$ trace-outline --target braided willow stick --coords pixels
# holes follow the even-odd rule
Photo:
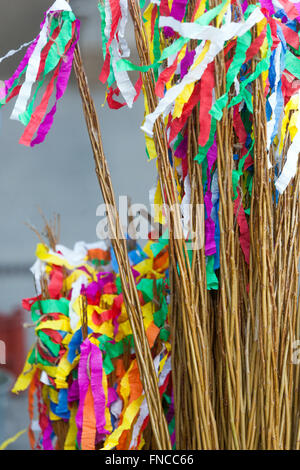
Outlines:
[[[119,219],[111,178],[103,149],[100,127],[94,102],[91,95],[81,56],[79,45],[77,44],[75,49],[74,60],[74,68],[82,101],[85,118],[94,156],[95,169],[106,207],[110,231],[112,237],[111,242],[118,262],[124,301],[132,330],[136,351],[136,356],[141,380],[147,401],[152,429],[155,439],[157,449],[172,449],[167,424],[162,407],[157,378],[149,345],[143,323],[143,317],[138,294],[128,257],[126,241]]]

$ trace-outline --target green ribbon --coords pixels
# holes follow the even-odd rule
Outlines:
[[[168,306],[166,300],[166,299],[162,294],[160,297],[161,306],[160,310],[156,311],[153,316],[154,318],[154,322],[157,327],[161,328],[164,326],[168,313]]]
[[[39,82],[37,86],[36,90],[25,112],[19,115],[19,119],[26,127],[30,121],[33,111],[34,106],[39,90],[43,86],[45,81],[48,74],[56,68],[63,54],[68,43],[72,38],[72,24],[74,20],[69,20],[75,15],[69,16],[69,12],[64,12],[68,14],[63,16],[64,22],[62,25],[61,30],[58,36],[53,44],[50,49],[46,59],[45,66],[42,78]],[[53,20],[51,23],[51,35],[56,28],[59,24],[57,18],[53,18]]]
[[[58,300],[52,299],[36,301],[31,307],[32,321],[36,322],[39,320],[41,315],[53,313],[60,313],[66,316],[69,316],[69,301],[65,298],[61,298]]]
[[[102,335],[98,338],[100,350],[105,351],[105,356],[103,362],[103,367],[105,371],[106,375],[107,375],[114,371],[115,369],[111,359],[121,356],[124,352],[124,344],[130,345],[131,348],[134,345],[133,340],[133,336],[131,335],[116,343],[111,343],[112,340],[113,339],[105,335]]]
[[[43,343],[49,350],[54,357],[58,357],[60,349],[60,345],[56,343],[55,344],[47,334],[40,330],[37,333],[40,339]]]
[[[237,39],[237,44],[233,60],[228,70],[226,78],[226,93],[221,96],[215,103],[211,108],[210,113],[215,119],[220,120],[223,115],[223,110],[228,102],[228,95],[230,88],[239,72],[241,67],[246,59],[246,53],[251,44],[252,38],[251,31],[247,31],[245,34]]]
[[[291,52],[288,50],[287,49],[285,58],[286,62],[285,66],[288,71],[298,79],[300,79],[300,59]]]
[[[271,29],[268,23],[267,28],[266,36],[268,41],[268,48],[266,57],[260,61],[256,67],[255,71],[246,79],[241,82],[240,93],[232,99],[228,107],[229,108],[239,103],[244,99],[247,107],[252,114],[253,112],[252,96],[250,91],[246,89],[247,85],[252,82],[265,71],[269,69],[270,60],[271,54],[271,48],[273,43],[271,33]]]
[[[239,162],[238,168],[237,170],[233,170],[232,175],[232,180],[234,196],[234,200],[238,197],[237,188],[237,187],[239,180],[243,173],[243,169],[245,161],[248,156],[253,149],[254,145],[254,139],[247,153],[241,158]]]
[[[194,160],[198,162],[199,164],[203,163],[206,158],[208,150],[213,144],[216,131],[216,127],[217,123],[215,118],[212,118],[211,123],[211,127],[209,137],[207,142],[204,147],[199,145],[198,153],[195,157]]]
[[[168,244],[169,238],[169,234],[168,230],[166,230],[156,243],[151,244],[150,248],[155,258]]]
[[[47,366],[53,366],[53,363],[50,362],[43,358],[37,350],[36,348],[33,348],[32,352],[28,360],[29,363],[32,364],[41,364]]]
[[[219,286],[219,282],[214,270],[214,255],[210,255],[212,256],[207,256],[206,270],[207,286],[207,290],[213,290],[211,289],[217,290]]]
[[[100,13],[101,21],[101,32],[102,46],[102,50],[104,59],[105,59],[106,53],[106,48],[107,40],[105,34],[106,19],[105,16],[105,6],[100,3],[99,2],[98,7]]]

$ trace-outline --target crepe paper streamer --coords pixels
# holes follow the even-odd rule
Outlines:
[[[83,427],[83,416],[86,396],[90,385],[89,384],[88,369],[89,345],[90,344],[87,339],[85,344],[82,343],[82,347],[80,359],[79,363],[78,376],[79,392],[80,394],[78,410],[76,416],[76,424],[79,432],[78,441],[81,442],[81,435]]]
[[[196,48],[196,54],[194,64],[188,73],[179,84],[173,86],[165,95],[158,105],[154,112],[146,116],[145,122],[141,129],[150,136],[153,136],[153,127],[156,120],[175,100],[187,84],[200,80],[209,63],[213,61],[215,57],[222,49],[225,41],[235,36],[242,36],[258,22],[265,18],[257,7],[244,23],[231,23],[222,27],[221,30],[223,34],[221,38],[217,29],[213,27],[199,27],[199,34],[202,34],[204,38],[209,40],[208,45],[206,50],[203,43]],[[176,24],[172,18],[165,18],[162,24],[176,26],[181,30],[183,25],[182,23]],[[206,52],[202,60],[202,52]],[[192,32],[189,36],[193,37]],[[188,34],[187,30],[184,34]],[[199,65],[195,65],[200,61]]]
[[[140,395],[140,397],[131,403],[126,409],[123,419],[122,425],[117,428],[112,434],[108,436],[106,440],[102,449],[100,450],[110,450],[114,448],[118,445],[119,439],[123,431],[129,430],[131,426],[133,421],[137,414],[139,410],[144,397]]]
[[[136,87],[133,86],[127,72],[123,70],[119,70],[116,65],[118,61],[125,57],[129,57],[130,51],[125,36],[125,32],[128,16],[128,8],[126,0],[120,0],[120,2],[113,0],[106,0],[104,8],[100,3],[99,8],[101,19],[101,27],[103,54],[105,60],[102,71],[99,78],[103,82],[109,79],[108,73],[113,72],[113,80],[109,80],[110,87],[112,82],[116,80],[117,90],[110,89],[108,96],[108,102],[111,108],[117,109],[123,105],[116,102],[112,99],[113,94],[121,92],[128,106],[131,107],[138,96],[141,84],[141,80]]]
[[[38,85],[31,101],[27,107],[25,112],[20,115],[19,119],[24,125],[28,125],[31,117],[38,92],[43,85],[48,74],[53,71],[58,71],[58,67],[61,63],[62,59],[64,56],[64,52],[69,43],[72,38],[72,33],[74,24],[68,21],[63,21],[61,28],[58,21],[59,20],[53,17],[51,24],[51,30],[49,34],[51,38],[41,52],[40,62],[36,81]]]
[[[245,213],[240,196],[239,194],[238,197],[235,201],[234,206],[234,212],[239,226],[240,234],[240,242],[242,250],[243,251],[246,263],[249,265],[250,257],[250,236],[248,224],[246,218]]]
[[[64,446],[64,450],[76,450],[76,439],[77,431],[76,420],[77,406],[76,404],[71,407],[71,412],[69,422],[69,427],[67,435],[65,441]]]
[[[104,392],[103,383],[104,379],[102,361],[102,355],[98,347],[91,343],[91,388],[94,402],[94,406],[96,421],[96,425],[97,431],[101,439],[109,432],[105,427],[106,425],[105,408],[107,401],[107,397]]]
[[[104,63],[99,79],[103,83],[106,81],[109,75],[110,65],[110,51],[109,49],[117,31],[118,24],[121,16],[121,11],[119,2],[116,0],[105,0],[105,5],[106,21],[104,33],[107,39],[106,46],[105,55],[105,59]]]
[[[280,175],[275,183],[276,188],[282,195],[291,179],[295,176],[297,170],[297,166],[299,154],[300,144],[300,90],[297,95],[298,105],[298,115],[296,125],[297,130],[295,136],[292,141],[292,143],[288,150],[285,164],[282,170]]]
[[[215,139],[213,144],[208,151],[207,156],[208,163],[207,174],[208,175],[207,190],[205,194],[204,199],[206,211],[207,216],[205,220],[205,255],[209,256],[213,255],[216,251],[216,246],[214,236],[215,230],[215,226],[214,222],[211,217],[211,211],[213,206],[212,201],[212,194],[210,189],[211,175],[211,170],[217,158],[217,144]]]
[[[53,447],[51,437],[53,433],[53,429],[50,421],[47,417],[48,421],[48,425],[44,431],[43,434],[43,438],[42,443],[44,451],[45,450],[54,450]]]
[[[11,115],[11,119],[18,120],[20,115],[24,113],[26,109],[27,105],[31,92],[32,87],[36,79],[39,68],[40,60],[40,55],[43,48],[47,43],[47,37],[49,25],[48,15],[49,11],[48,11],[40,34],[37,43],[31,56],[28,62],[28,66],[26,72],[25,81],[21,88],[15,105],[13,111]]]
[[[160,395],[162,395],[168,383],[168,377],[170,377],[171,367],[171,357],[166,354],[161,361],[162,353],[154,359],[154,363],[156,371],[159,376],[159,384]],[[139,416],[133,429],[130,446],[130,449],[138,448],[139,442],[141,439],[141,434],[145,428],[149,420],[149,412],[146,400],[144,400],[142,404]]]
[[[0,446],[0,450],[4,450],[5,449],[11,444],[21,437],[26,431],[28,429],[23,429],[14,435],[13,437],[9,438],[3,442]]]
[[[74,266],[68,262],[68,260],[64,258],[61,254],[53,253],[51,249],[47,248],[46,246],[42,244],[38,244],[37,247],[36,252],[36,256],[42,261],[59,266],[63,266],[67,268],[68,269],[72,270]],[[82,263],[79,260],[77,266]]]
[[[61,99],[65,92],[67,87],[72,67],[73,62],[74,50],[77,43],[79,39],[80,24],[77,19],[75,23],[76,27],[76,39],[74,40],[72,45],[67,52],[60,68],[57,75],[57,87],[56,100],[54,106],[46,116],[39,128],[36,137],[30,144],[32,147],[42,142],[43,142],[51,127],[53,123],[54,116],[56,112],[57,106],[58,101]]]
[[[133,104],[134,100],[136,96],[136,91],[130,80],[127,71],[118,71],[116,67],[116,63],[121,57],[121,56],[118,50],[118,45],[116,39],[111,42],[112,55],[113,59],[112,65],[114,72],[115,79],[118,87],[122,94],[129,108],[131,108]]]
[[[214,257],[213,255],[207,257],[206,268],[207,286],[207,290],[211,290],[213,289],[217,290],[219,286],[219,282],[214,270]]]
[[[59,298],[63,285],[63,272],[61,268],[62,267],[54,267],[52,271],[50,276],[50,280],[48,288],[49,293],[51,298]]]
[[[0,63],[7,59],[8,58],[14,55],[20,51],[24,48],[31,45],[34,41],[33,39],[32,41],[31,41],[27,43],[22,44],[19,48],[15,50],[11,50],[4,56],[0,58]]]
[[[129,57],[130,55],[130,50],[127,42],[125,37],[125,33],[126,27],[128,20],[128,5],[127,0],[120,0],[121,16],[120,24],[118,34],[119,43],[121,47],[122,53],[122,57]]]
[[[28,427],[28,436],[30,444],[32,449],[35,449],[36,445],[36,443],[35,436],[33,427],[34,407],[34,394],[37,388],[38,382],[38,370],[36,370],[34,374],[33,379],[30,384],[28,394],[28,411],[30,422],[30,423]]]
[[[48,16],[51,12],[60,11],[71,11],[70,5],[64,0],[56,0],[56,2],[47,10],[40,34],[37,43],[31,56],[29,60],[24,84],[22,86],[17,100],[15,106],[11,115],[11,119],[18,120],[20,114],[24,113],[31,91],[32,86],[36,79],[39,67],[40,61],[40,54],[43,48],[46,44],[48,39],[47,37],[49,24],[49,20]]]
[[[36,371],[36,367],[31,365],[28,361],[30,356],[31,356],[33,350],[33,346],[29,352],[26,359],[24,367],[22,372],[19,376],[13,388],[12,389],[12,393],[16,393],[17,394],[22,391],[26,390],[30,384],[34,376]]]
[[[266,36],[268,47],[267,45],[267,50],[266,55],[258,64],[254,72],[246,79],[242,82],[239,95],[234,97],[231,101],[228,107],[231,107],[239,103],[244,99],[247,106],[250,112],[253,112],[253,109],[250,92],[246,89],[247,85],[253,81],[261,74],[269,68],[271,53],[272,39],[271,34],[271,30],[269,25],[267,25],[267,32]]]
[[[74,48],[79,37],[79,21],[75,19],[70,6],[65,0],[58,0],[46,11],[39,35],[29,46],[24,58],[11,78],[5,82],[5,91],[2,87],[0,97],[2,106],[15,96],[18,96],[10,119],[21,121],[26,127],[20,143],[29,146],[34,146],[44,140],[52,125],[58,102],[65,92],[72,67]],[[53,75],[47,86],[41,101],[37,108],[33,110],[37,95],[44,83],[47,75],[53,71]],[[56,82],[56,97],[55,104],[46,116],[47,107],[54,90],[54,82]],[[55,14],[61,12],[62,22],[60,27]],[[38,84],[30,103],[29,101],[34,83]],[[25,75],[24,83],[20,86],[20,80],[23,74]],[[37,137],[33,139],[35,132],[37,132]]]
[[[293,75],[298,79],[300,79],[300,58],[297,57],[288,50],[286,52],[286,69]]]
[[[108,104],[111,109],[119,109],[126,105],[128,103],[120,103],[113,98],[114,95],[119,96],[120,92],[119,88],[114,89],[111,87],[108,92],[107,95],[107,102]],[[135,95],[133,99],[133,103],[136,102],[140,95],[140,94],[142,87],[142,79],[141,74],[134,87],[135,91]]]
[[[199,119],[200,127],[199,138],[198,142],[200,146],[205,146],[209,137],[211,125],[211,115],[209,114],[212,104],[213,95],[213,91],[215,83],[214,70],[214,64],[212,63],[208,65],[208,66],[202,77],[200,88],[200,99],[201,105],[199,111]]]
[[[130,447],[128,448],[133,449],[137,447],[137,442],[140,431],[145,420],[149,414],[149,411],[146,399],[144,398],[143,402],[142,402],[139,415],[137,420],[133,428],[131,439]],[[159,365],[160,361],[160,355],[159,355],[155,357],[154,361],[154,365],[157,376],[158,374]],[[162,381],[159,377],[159,384],[160,386]],[[168,366],[170,365],[169,363]]]
[[[243,36],[237,38],[237,43],[236,48],[232,62],[227,73],[226,80],[226,93],[217,100],[214,104],[210,111],[210,114],[217,119],[220,120],[223,114],[222,112],[228,101],[228,95],[230,88],[234,82],[236,77],[239,72],[242,65],[246,59],[246,53],[250,46],[252,38],[251,32],[247,31]]]
[[[82,429],[81,444],[81,450],[95,450],[96,430],[96,419],[95,414],[93,397],[91,389],[91,385],[89,385],[85,398],[84,404],[83,415]]]
[[[276,135],[276,124],[278,124],[279,118],[282,110],[283,104],[283,99],[281,91],[281,78],[280,78],[284,68],[284,64],[282,68],[281,66],[282,46],[280,45],[276,48],[274,60],[275,64],[275,79],[274,90],[268,100],[270,106],[272,111],[271,119],[267,123],[267,148],[269,151],[270,146]],[[269,163],[269,168],[271,166]]]
[[[45,300],[39,300],[32,305],[31,308],[32,316],[32,320],[35,321],[39,320],[41,315],[55,313],[60,313],[65,316],[68,316],[69,310],[69,302],[66,298],[61,298],[57,300],[53,299]]]
[[[74,366],[74,364],[70,364],[70,363],[67,358],[67,352],[65,352],[63,356],[61,358],[56,369],[55,376],[55,384],[58,389],[63,388],[68,388],[68,383],[67,381],[68,377],[72,370]]]
[[[106,399],[102,383],[102,355],[99,349],[87,338],[81,345],[81,356],[79,366],[79,376],[80,398],[78,411],[76,417],[77,428],[82,431],[82,448],[89,448],[88,445],[94,447],[95,443],[96,429],[99,435],[103,436],[109,432],[105,428],[106,423],[105,412],[105,407]]]
[[[244,23],[237,23],[231,22],[224,25],[220,28],[218,28],[211,26],[205,26],[195,23],[182,23],[171,17],[160,17],[160,26],[170,26],[183,37],[185,38],[201,40],[207,40],[223,46],[224,42],[236,36],[240,37],[255,25],[255,24],[264,19],[264,16],[259,8],[253,6],[251,13]]]
[[[188,42],[190,38],[180,38],[175,41],[169,46],[164,49],[159,59],[151,64],[146,66],[137,66],[133,64],[126,60],[119,61],[117,65],[119,70],[137,70],[142,72],[146,72],[152,68],[158,68],[161,62],[179,52]],[[199,25],[207,25],[219,14],[222,9],[228,2],[228,0],[224,0],[221,4],[214,8],[206,12],[200,17],[195,21]]]

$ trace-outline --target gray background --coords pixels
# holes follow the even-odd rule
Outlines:
[[[13,308],[19,305],[23,297],[35,295],[31,276],[27,269],[33,263],[37,238],[23,223],[28,222],[42,230],[43,224],[37,209],[38,205],[49,218],[55,211],[61,214],[61,244],[72,247],[77,240],[96,241],[96,225],[99,220],[96,216],[96,207],[103,201],[94,170],[93,160],[75,80],[73,76],[67,91],[60,102],[53,126],[44,143],[32,149],[18,144],[24,128],[20,123],[9,119],[15,100],[0,110],[0,218],[0,313],[9,314]],[[129,195],[133,202],[148,204],[148,192],[155,180],[155,162],[148,162],[144,148],[144,137],[140,129],[143,118],[143,100],[139,99],[132,109],[123,108],[118,111],[110,110],[106,104],[102,107],[105,97],[105,86],[97,80],[101,67],[100,21],[97,6],[97,0],[73,0],[72,5],[74,12],[82,20],[81,43],[82,54],[99,115],[105,151],[109,165],[116,195]],[[43,13],[55,0],[0,0],[0,58],[10,49],[17,49],[22,43],[31,41],[38,33]],[[0,420],[0,437],[8,437],[28,425],[26,394],[16,397],[10,397],[6,407],[8,419],[4,422]],[[24,55],[25,50],[0,65],[0,81],[9,78]],[[28,449],[26,434],[8,448],[12,449]],[[129,25],[129,45],[134,49],[132,27]],[[27,341],[28,349],[33,337],[28,336]],[[16,267],[23,267],[19,273],[14,272]]]

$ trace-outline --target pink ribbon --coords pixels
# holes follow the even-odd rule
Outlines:
[[[83,417],[83,411],[85,399],[89,384],[91,385],[92,392],[94,403],[94,408],[96,420],[96,427],[99,438],[100,438],[109,433],[105,428],[106,423],[105,412],[105,404],[106,399],[102,384],[103,370],[103,365],[102,354],[99,348],[87,338],[81,345],[81,353],[78,371],[79,399],[79,405],[76,417],[76,422],[78,430],[78,439],[79,443],[81,440]]]

